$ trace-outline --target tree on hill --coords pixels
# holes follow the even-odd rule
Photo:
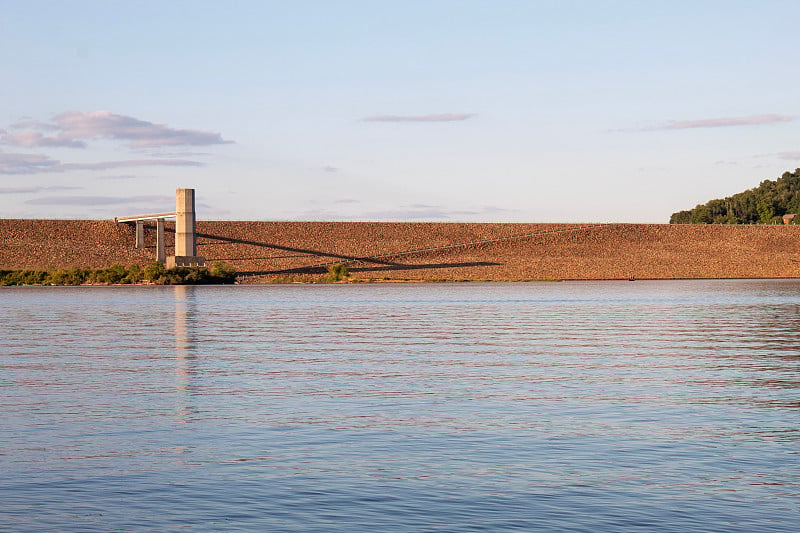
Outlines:
[[[715,199],[689,210],[680,211],[672,214],[670,224],[758,224],[779,223],[783,214],[800,214],[800,167],[793,172],[786,172],[776,180],[763,180],[759,186],[723,199]]]

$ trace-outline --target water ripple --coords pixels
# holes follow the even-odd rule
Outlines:
[[[797,427],[800,379],[800,283],[793,281],[672,282],[214,287],[0,288],[0,411],[4,419],[0,431],[0,527],[16,531],[198,530],[409,531],[557,530],[562,531],[794,531],[800,518],[800,431]]]

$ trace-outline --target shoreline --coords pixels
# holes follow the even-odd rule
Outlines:
[[[446,284],[471,285],[482,284],[487,285],[510,284],[516,285],[525,284],[582,283],[622,283],[649,282],[664,283],[685,281],[690,282],[717,282],[770,281],[779,282],[800,281],[800,277],[792,278],[719,278],[645,279],[632,281],[619,279],[593,279],[537,281],[533,280],[508,281],[470,280],[445,281],[407,280],[379,281],[364,281],[321,283],[305,283],[301,282],[287,283],[258,283],[244,284],[240,283],[224,284],[164,284],[142,283],[118,284],[82,284],[78,285],[60,284],[52,284],[40,285],[32,284],[10,285],[0,285],[0,291],[15,288],[101,288],[139,287],[266,287],[289,286],[325,286],[344,285],[348,286],[377,285],[404,285],[408,284],[417,285],[430,284],[441,285]]]

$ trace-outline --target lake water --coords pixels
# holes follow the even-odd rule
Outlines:
[[[0,530],[7,531],[693,531],[797,531],[800,523],[800,281],[639,281],[588,283],[303,285],[210,287],[66,287],[0,288]]]

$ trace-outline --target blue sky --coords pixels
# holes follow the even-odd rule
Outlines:
[[[667,222],[672,212],[741,191],[800,166],[799,1],[403,1],[139,1],[0,1],[0,218],[100,218],[173,210],[175,187],[197,188],[198,218],[280,220],[400,220],[534,222]]]

